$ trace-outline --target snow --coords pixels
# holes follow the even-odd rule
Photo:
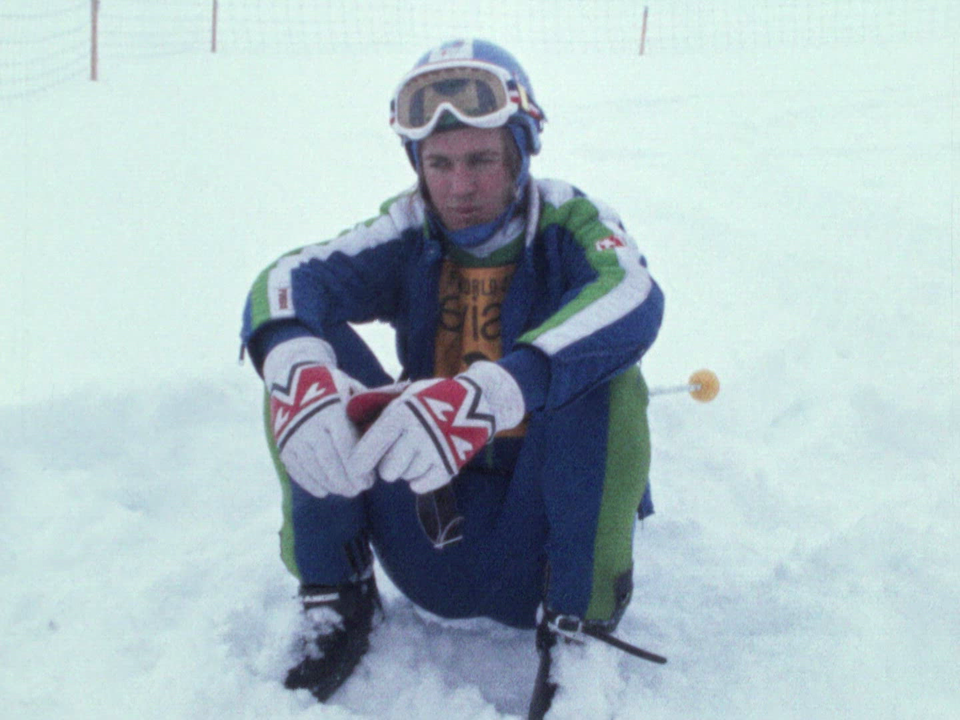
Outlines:
[[[946,34],[897,40],[726,47],[721,51],[635,54],[584,44],[525,53],[522,42],[507,43],[526,64],[550,119],[534,174],[567,178],[619,209],[668,296],[665,328],[643,366],[650,385],[676,385],[702,365],[719,373],[722,393],[708,406],[679,395],[658,396],[651,405],[657,514],[638,528],[635,545],[637,591],[618,635],[670,658],[662,668],[596,644],[582,649],[557,715],[582,718],[953,718],[959,711],[958,412],[958,53]],[[99,83],[77,82],[0,105],[0,229],[4,321],[0,326],[0,579],[0,707],[16,718],[506,718],[523,716],[536,667],[532,635],[483,620],[451,624],[416,610],[380,575],[388,613],[356,675],[326,707],[281,687],[296,621],[295,585],[278,559],[279,491],[259,427],[261,389],[249,365],[237,367],[238,325],[246,288],[265,263],[292,247],[329,236],[375,213],[380,202],[413,180],[386,118],[386,97],[423,44],[386,44],[342,73],[343,55],[183,55],[104,67]],[[388,331],[374,326],[365,333],[395,368]]]

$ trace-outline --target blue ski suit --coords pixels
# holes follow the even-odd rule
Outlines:
[[[560,180],[529,179],[518,218],[503,228],[516,239],[489,258],[476,259],[446,242],[420,192],[413,189],[385,203],[379,215],[328,242],[311,245],[286,254],[259,275],[247,298],[241,338],[258,371],[268,350],[283,340],[309,333],[333,345],[339,368],[370,387],[394,382],[350,324],[381,320],[395,328],[397,354],[405,378],[417,380],[447,373],[438,366],[440,332],[451,323],[459,334],[495,337],[500,357],[492,357],[517,379],[529,413],[521,432],[497,436],[450,483],[457,512],[463,517],[462,540],[438,549],[423,530],[415,495],[404,482],[379,482],[356,498],[312,496],[297,485],[280,462],[270,431],[267,435],[283,491],[282,556],[289,570],[305,584],[338,584],[369,570],[372,546],[385,572],[408,598],[436,615],[455,618],[485,616],[516,627],[532,627],[541,602],[557,612],[614,625],[631,597],[633,533],[637,518],[653,512],[648,490],[649,434],[646,416],[647,392],[638,363],[659,332],[664,298],[633,241],[612,209]],[[510,268],[502,298],[489,306],[452,309],[444,295],[444,272],[473,264]],[[474,295],[486,292],[484,281],[472,281]]]

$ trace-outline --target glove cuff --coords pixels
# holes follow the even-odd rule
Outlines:
[[[512,429],[521,423],[526,413],[526,409],[522,392],[518,383],[510,373],[495,362],[485,361],[476,361],[461,376],[468,377],[480,386],[483,397],[494,414],[498,431]]]
[[[263,376],[265,384],[268,390],[276,383],[285,383],[289,377],[290,369],[294,364],[307,362],[321,364],[331,368],[337,368],[336,355],[331,345],[320,338],[309,336],[301,336],[281,343],[275,346],[267,355],[263,365]]]

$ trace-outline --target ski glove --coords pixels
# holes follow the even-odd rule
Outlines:
[[[450,379],[434,379],[415,382],[387,406],[353,449],[348,465],[356,476],[365,476],[375,471],[387,482],[405,479],[416,494],[424,494],[447,484],[477,452],[489,442],[496,432],[518,426],[526,413],[520,387],[508,372],[493,362],[478,361],[465,372]],[[363,402],[365,392],[356,397],[355,403]]]
[[[335,367],[336,361],[332,348],[325,342],[315,337],[300,337],[279,344],[269,352],[262,369],[269,398],[270,428],[282,462],[292,480],[313,496],[322,497],[330,494],[352,497],[369,488],[375,480],[374,472],[352,473],[347,468],[347,459],[359,435],[357,429],[346,417],[346,403],[351,395],[367,388]]]

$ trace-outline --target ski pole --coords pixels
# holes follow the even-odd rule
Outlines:
[[[606,643],[616,648],[633,656],[652,662],[659,664],[667,664],[667,659],[660,655],[640,648],[625,642],[611,635],[594,628],[587,626],[583,626],[583,632],[587,635]]]
[[[702,369],[693,373],[689,378],[687,384],[674,386],[657,386],[649,389],[649,396],[687,392],[696,400],[702,402],[711,402],[719,392],[720,386],[719,379],[715,373],[707,369]]]

